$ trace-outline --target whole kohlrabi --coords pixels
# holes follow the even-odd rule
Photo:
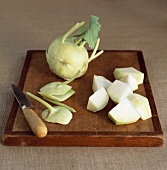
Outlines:
[[[100,55],[104,51],[101,51],[96,54],[95,54],[99,45],[100,40],[98,37],[98,33],[100,30],[101,25],[100,25],[98,21],[98,17],[94,16],[90,16],[90,22],[89,26],[87,30],[85,30],[85,23],[83,22],[75,24],[64,36],[60,37],[53,41],[46,52],[46,58],[49,66],[52,72],[56,74],[58,76],[64,79],[69,79],[72,77],[80,70],[80,74],[77,76],[80,77],[87,71],[88,67],[88,63]],[[89,43],[88,44],[91,49],[94,49],[89,59],[88,53],[85,47],[84,48],[85,43]],[[81,28],[78,34],[74,36],[70,37],[68,36],[70,35],[79,28]]]

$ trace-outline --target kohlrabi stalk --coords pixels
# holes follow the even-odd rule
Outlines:
[[[63,35],[62,40],[63,44],[68,36],[69,36],[75,31],[81,27],[86,23],[84,22],[80,22],[82,23],[76,23],[67,33]]]
[[[50,113],[48,114],[51,114],[57,111],[56,110],[55,108],[54,108],[49,104],[43,100],[29,92],[26,92],[26,95],[31,97],[36,100],[42,104],[50,110]],[[47,116],[48,116],[48,115],[47,114]]]
[[[29,92],[26,92],[26,95],[32,97],[33,98],[42,104],[50,110],[50,113],[54,112],[55,110],[51,105],[40,98],[36,96]],[[44,99],[45,99],[50,102],[59,106],[65,107],[66,108],[73,112],[76,112],[75,109],[74,109],[71,107],[67,105],[60,102],[49,99],[44,97]]]
[[[102,50],[96,54],[97,50],[99,46],[100,40],[100,38],[98,38],[97,42],[93,51],[90,58],[89,58],[88,62],[90,62],[96,58],[103,53],[103,50]]]
[[[49,122],[62,124],[65,125],[69,123],[72,118],[72,114],[70,110],[75,111],[75,110],[67,106],[67,108],[65,104],[62,104],[58,102],[54,103],[60,106],[58,106],[52,107],[52,106],[43,100],[29,92],[26,92],[26,96],[27,95],[31,97],[36,100],[42,104],[49,109],[44,110],[42,113],[42,117],[45,121]]]
[[[44,97],[44,99],[50,102],[59,106],[65,107],[66,108],[70,110],[70,111],[75,113],[76,111],[76,110],[69,106],[67,106],[67,105],[57,101],[49,99]]]
[[[80,69],[73,77],[68,80],[61,83],[60,85],[66,85],[70,83],[75,79],[77,78],[80,73]]]

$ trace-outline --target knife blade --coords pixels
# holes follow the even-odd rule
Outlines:
[[[26,96],[23,91],[16,86],[12,84],[12,88],[14,93],[14,95],[19,104],[22,109],[24,115],[30,127],[33,132],[37,137],[42,138],[46,136],[47,135],[47,131],[48,131],[46,126],[37,114],[32,110],[33,106]]]

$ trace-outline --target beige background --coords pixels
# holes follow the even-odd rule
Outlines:
[[[11,87],[11,83],[17,84],[25,57],[26,51],[32,49],[46,49],[53,40],[55,38],[61,35],[77,22],[83,20],[87,21],[91,14],[99,16],[102,27],[100,34],[101,40],[100,49],[111,49],[142,50],[144,55],[150,81],[163,130],[166,137],[167,121],[167,114],[166,110],[167,100],[167,53],[167,0],[151,0],[147,1],[143,0],[130,0],[124,1],[119,0],[115,1],[109,0],[81,0],[83,1],[75,0],[30,0],[26,1],[22,0],[0,0],[0,104],[1,108],[0,113],[0,137],[2,137],[11,106],[13,98]],[[162,170],[167,169],[167,148],[165,143],[163,147],[153,148],[128,148],[124,147],[120,148],[100,147],[6,147],[0,144],[0,170],[15,170],[30,169],[49,170],[53,169],[62,170],[78,170],[82,169],[89,170],[109,170],[107,169],[117,170],[121,169],[128,170],[145,170],[149,169],[154,170]]]

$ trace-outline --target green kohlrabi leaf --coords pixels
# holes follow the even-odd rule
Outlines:
[[[93,49],[97,41],[98,37],[98,32],[100,31],[101,25],[98,21],[99,18],[96,16],[91,15],[90,18],[89,28],[87,29],[83,35],[84,40],[86,41],[91,49]]]
[[[77,35],[73,36],[76,37],[81,37],[82,39],[82,41],[86,41],[91,49],[93,49],[94,48],[98,38],[98,32],[100,31],[101,25],[98,21],[99,19],[99,17],[91,15],[90,17],[90,21],[89,26],[87,30],[85,30],[85,24],[82,26]]]

